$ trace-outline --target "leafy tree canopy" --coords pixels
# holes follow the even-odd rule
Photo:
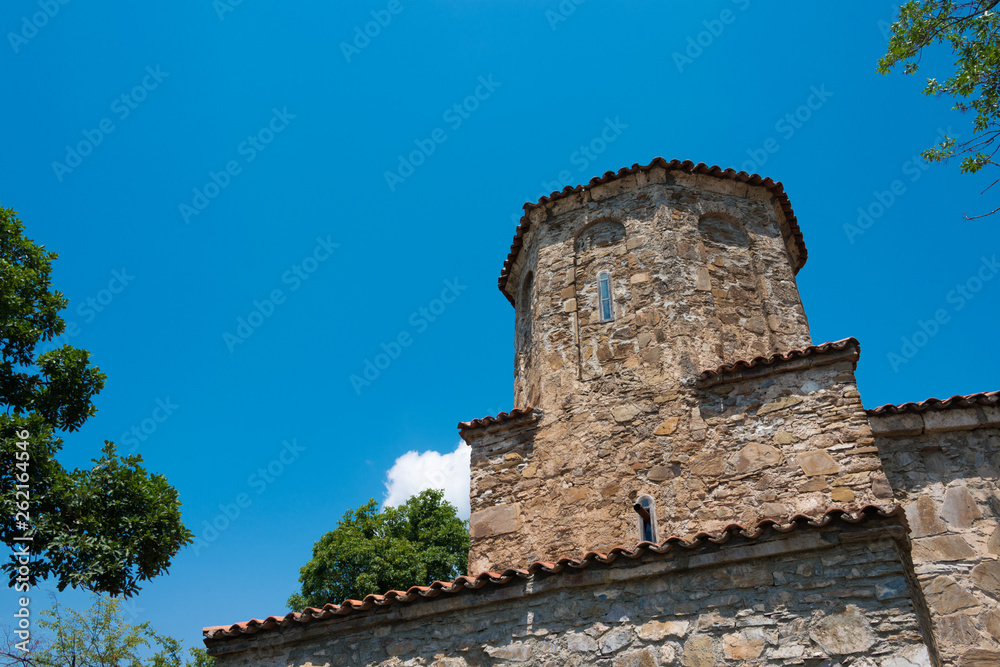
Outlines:
[[[45,633],[45,637],[34,642],[29,652],[23,652],[9,641],[0,655],[0,667],[211,667],[215,661],[202,649],[191,649],[189,661],[184,662],[182,642],[152,631],[149,622],[132,626],[124,616],[119,599],[94,594],[92,606],[88,610],[80,612],[55,604],[53,608],[44,612],[38,624]],[[155,651],[149,658],[142,655]]]
[[[974,136],[959,144],[957,138],[945,136],[939,144],[923,152],[926,161],[943,161],[955,156],[963,156],[960,169],[964,173],[975,173],[987,165],[997,166],[994,157],[1000,145],[996,142],[1000,134],[1000,67],[1000,18],[994,10],[999,0],[978,0],[967,2],[954,2],[946,0],[911,0],[901,5],[899,19],[892,25],[887,53],[878,62],[878,72],[887,74],[898,65],[902,65],[904,73],[913,74],[918,70],[923,49],[931,45],[946,44],[955,56],[954,72],[944,82],[930,77],[924,89],[925,95],[947,95],[955,97],[955,110],[972,113]],[[1000,211],[999,207],[983,215]]]
[[[189,531],[182,525],[177,493],[162,476],[146,473],[140,456],[119,456],[113,444],[107,441],[91,469],[66,471],[55,458],[64,443],[57,433],[77,431],[96,410],[92,400],[104,387],[105,375],[90,363],[89,352],[66,345],[36,355],[36,347],[61,335],[66,325],[58,313],[67,305],[67,299],[50,285],[51,263],[57,256],[24,236],[22,223],[13,210],[0,208],[0,447],[0,540],[16,551],[28,544],[27,567],[14,556],[2,566],[13,588],[23,591],[44,579],[55,578],[60,591],[69,586],[128,596],[139,590],[139,582],[165,572],[173,555],[192,539]],[[15,537],[31,537],[31,542],[18,542]]]
[[[405,590],[414,585],[427,585],[435,580],[451,580],[467,571],[470,542],[466,522],[458,518],[455,506],[443,500],[443,491],[427,490],[411,498],[398,507],[387,507],[380,511],[374,498],[355,510],[346,511],[335,530],[325,534],[313,547],[313,557],[300,571],[301,592],[292,595],[287,602],[290,607],[299,610],[309,606],[318,608],[329,603],[339,603],[346,599],[361,599],[367,595],[392,590]]]

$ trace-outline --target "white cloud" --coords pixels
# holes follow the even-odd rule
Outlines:
[[[470,514],[470,465],[471,447],[462,441],[454,452],[443,455],[434,451],[427,451],[420,453],[413,451],[408,452],[399,457],[387,473],[386,492],[383,505],[394,506],[402,504],[409,498],[427,489],[444,489],[444,499],[457,507],[459,516],[463,519],[468,519]]]

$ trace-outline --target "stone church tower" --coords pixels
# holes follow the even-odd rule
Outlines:
[[[824,510],[837,502],[872,503],[892,499],[877,456],[853,375],[858,345],[845,343],[835,354],[818,355],[796,372],[748,382],[737,377],[713,384],[698,379],[702,370],[785,350],[810,349],[811,338],[794,276],[807,260],[804,242],[783,188],[766,178],[737,179],[735,172],[660,160],[546,197],[527,208],[498,284],[515,309],[515,405],[523,408],[498,424],[468,423],[461,434],[473,446],[471,570],[477,571],[638,541],[644,532],[653,542],[669,535]],[[651,510],[647,519],[633,508],[642,498]]]
[[[986,667],[1000,664],[1000,391],[864,409],[854,376],[861,345],[853,338],[813,345],[794,276],[807,260],[803,239],[782,184],[743,172],[657,158],[527,204],[498,284],[514,308],[514,410],[458,424],[472,451],[469,575],[269,617],[204,629],[205,644],[219,667],[491,667],[510,666],[708,667],[719,666]]]

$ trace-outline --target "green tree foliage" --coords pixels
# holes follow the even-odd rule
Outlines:
[[[105,375],[90,363],[89,352],[66,345],[36,355],[36,348],[59,337],[66,325],[58,313],[67,305],[67,298],[50,287],[51,263],[57,256],[24,236],[23,225],[13,210],[0,208],[0,407],[0,541],[12,547],[19,543],[31,545],[27,577],[14,556],[3,565],[12,587],[22,591],[44,579],[55,578],[60,591],[69,586],[128,596],[139,590],[138,583],[166,571],[175,552],[191,541],[191,534],[182,524],[177,493],[162,476],[145,472],[141,456],[119,456],[108,441],[90,469],[65,470],[55,458],[64,443],[57,433],[77,431],[96,410],[92,400],[104,387]],[[28,495],[27,522],[17,512]],[[16,536],[31,536],[31,542],[15,542]]]
[[[45,633],[44,639],[38,640],[29,652],[22,652],[9,645],[0,656],[0,667],[211,667],[215,661],[202,649],[191,649],[189,661],[184,662],[182,642],[154,632],[148,622],[132,626],[123,616],[120,600],[95,593],[92,605],[87,611],[80,612],[55,604],[53,609],[43,612],[38,624]]]
[[[324,535],[313,547],[313,557],[300,571],[301,592],[290,596],[288,606],[297,610],[341,602],[346,599],[361,599],[367,595],[392,590],[405,590],[414,585],[427,585],[436,580],[450,580],[467,572],[470,542],[466,522],[458,518],[456,507],[443,499],[443,491],[427,490],[411,498],[399,507],[386,507],[380,513],[375,499],[345,513],[334,530]]]
[[[899,19],[892,25],[887,53],[878,62],[878,72],[887,74],[898,65],[902,65],[904,73],[913,74],[919,69],[923,48],[945,43],[955,56],[954,72],[944,82],[929,78],[924,89],[926,95],[947,95],[955,98],[955,110],[973,113],[973,137],[959,144],[956,138],[945,136],[939,144],[923,152],[923,158],[929,162],[942,161],[955,156],[963,156],[960,169],[964,173],[975,173],[987,165],[997,166],[994,157],[1000,145],[996,142],[1000,134],[1000,31],[1000,18],[994,10],[999,0],[978,0],[967,2],[953,2],[946,0],[911,0],[901,5]],[[983,216],[1000,211],[999,206]]]

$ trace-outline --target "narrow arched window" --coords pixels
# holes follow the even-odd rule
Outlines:
[[[655,507],[652,497],[648,495],[645,495],[640,497],[634,508],[638,516],[639,540],[647,542],[656,542]]]
[[[610,274],[606,271],[601,271],[598,276],[600,308],[600,317],[602,322],[606,322],[614,320],[611,281]]]

